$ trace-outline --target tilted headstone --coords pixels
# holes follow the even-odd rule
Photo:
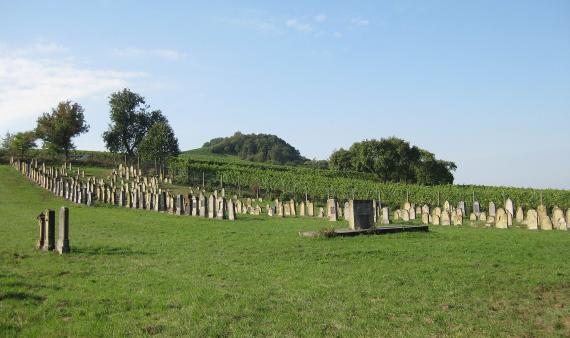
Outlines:
[[[58,224],[59,230],[59,236],[57,244],[57,251],[61,254],[68,253],[70,252],[69,235],[69,209],[66,207],[61,207],[59,214],[59,220]]]
[[[374,224],[374,211],[373,204],[371,200],[350,200],[348,203],[348,212],[345,213],[349,215],[349,229],[366,229],[371,228]]]

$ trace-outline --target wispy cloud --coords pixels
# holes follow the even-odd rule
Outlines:
[[[78,100],[108,93],[127,86],[130,79],[146,76],[140,72],[128,72],[99,69],[89,69],[74,65],[68,58],[54,57],[49,57],[48,53],[67,51],[68,49],[56,44],[47,44],[40,47],[33,45],[26,49],[10,49],[6,47],[0,48],[0,101],[0,125],[10,122],[21,120],[27,120],[49,110],[60,101],[69,99]],[[33,56],[31,52],[43,50],[44,55]]]
[[[122,49],[113,49],[113,54],[123,57],[157,57],[163,60],[170,61],[177,61],[185,57],[185,54],[179,52],[179,51],[171,49],[152,49],[130,48],[124,48]]]
[[[314,17],[315,22],[321,23],[326,21],[327,17],[327,15],[323,14],[319,14]]]
[[[311,24],[303,22],[297,19],[288,19],[285,23],[286,27],[293,29],[300,32],[309,32],[313,31],[313,28]]]
[[[370,23],[371,22],[367,19],[357,17],[349,20],[350,25],[354,27],[357,26],[368,26]]]

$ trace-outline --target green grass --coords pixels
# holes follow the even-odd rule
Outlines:
[[[299,230],[315,230],[330,226],[326,220],[302,218],[274,219],[266,217],[242,217],[236,222],[210,220],[118,208],[74,206],[37,187],[8,166],[0,167],[0,336],[140,336],[149,335],[170,336],[457,336],[570,336],[570,232],[533,232],[523,229],[503,230],[465,226],[431,227],[431,232],[329,239],[311,239],[298,237]],[[36,215],[44,208],[58,208],[64,204],[70,207],[70,236],[72,253],[66,256],[35,251]]]

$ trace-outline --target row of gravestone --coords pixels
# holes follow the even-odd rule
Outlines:
[[[59,235],[57,244],[55,240],[55,211],[51,209],[43,210],[38,216],[38,239],[36,245],[37,249],[45,251],[56,251],[61,254],[68,253],[70,252],[69,234],[69,209],[66,207],[60,207],[58,229]]]
[[[114,186],[112,182],[108,184],[94,178],[89,178],[85,181],[63,175],[57,168],[41,166],[31,163],[17,161],[12,164],[24,175],[37,184],[59,196],[78,204],[92,205],[96,200],[100,203],[109,204],[124,207],[174,213],[178,215],[189,215],[213,218],[235,220],[236,216],[235,204],[231,199],[227,200],[222,196],[218,196],[216,191],[207,200],[202,192],[197,196],[190,194],[186,195],[180,194],[175,195],[159,188],[151,187],[145,191],[144,184],[137,185],[133,182],[123,184],[118,188]]]

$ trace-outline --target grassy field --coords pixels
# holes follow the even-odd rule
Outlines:
[[[494,336],[570,336],[570,232],[533,232],[523,229],[502,230],[465,226],[431,227],[431,232],[349,238],[315,239],[299,238],[297,231],[322,229],[331,225],[326,220],[301,218],[277,219],[249,216],[235,222],[208,220],[117,208],[74,206],[35,186],[7,165],[0,168],[0,336],[177,336]],[[64,204],[70,207],[70,236],[72,253],[66,256],[35,251],[36,215],[44,208],[58,208]],[[337,222],[336,227],[345,227],[347,223]]]

